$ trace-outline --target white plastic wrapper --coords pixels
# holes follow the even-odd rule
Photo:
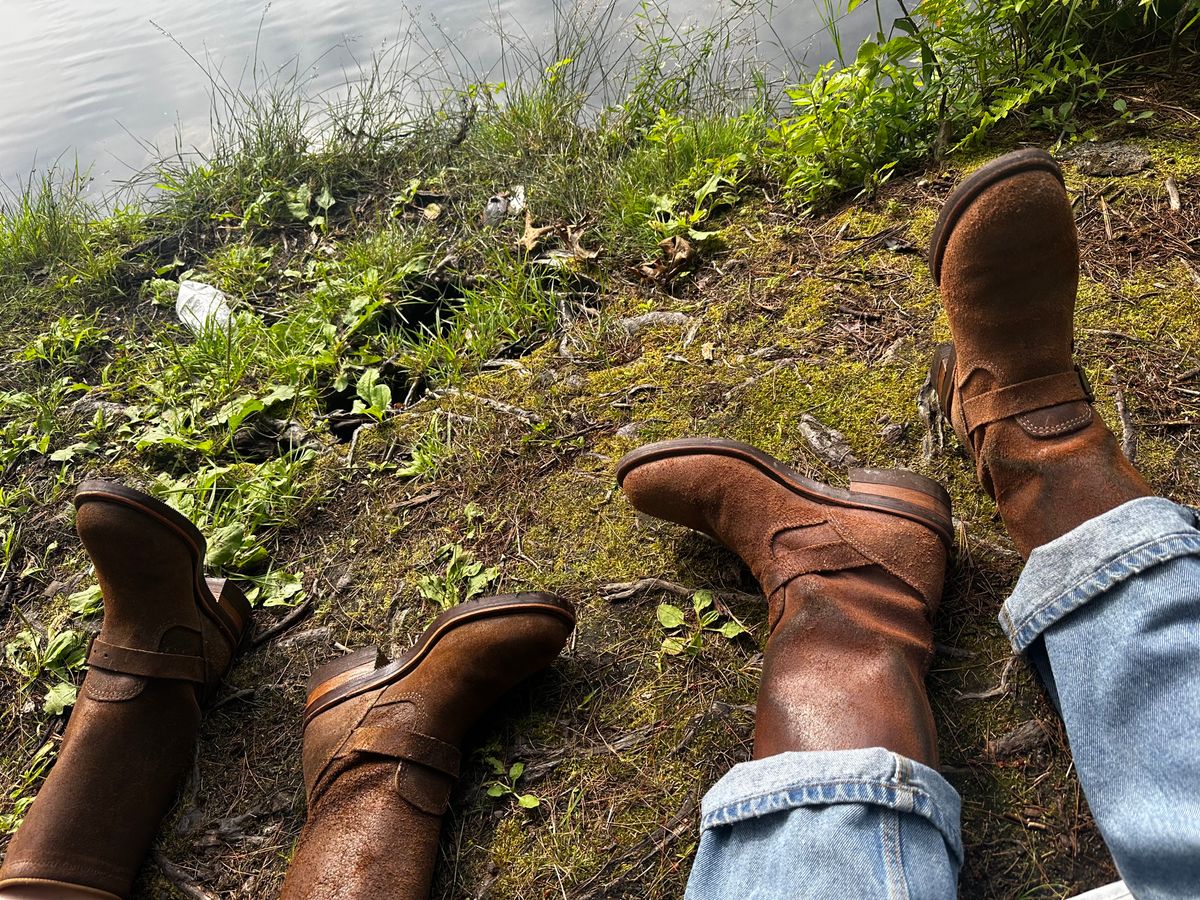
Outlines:
[[[218,289],[210,285],[190,280],[180,282],[176,308],[176,312],[180,321],[197,334],[207,328],[217,327],[223,329],[228,327],[232,319],[232,313],[225,295]]]

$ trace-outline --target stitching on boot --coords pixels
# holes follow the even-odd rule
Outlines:
[[[140,679],[124,688],[105,689],[98,686],[85,684],[85,694],[95,700],[112,702],[129,700],[138,696],[145,689],[146,679]]]
[[[1072,419],[1054,426],[1037,426],[1028,421],[1026,415],[1020,415],[1016,417],[1021,427],[1029,433],[1036,436],[1051,436],[1064,433],[1090,421],[1094,412],[1089,406],[1083,413]]]

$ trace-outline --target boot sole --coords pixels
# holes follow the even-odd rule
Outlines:
[[[305,727],[316,716],[342,701],[393,683],[410,673],[424,660],[439,641],[456,627],[472,621],[506,615],[540,612],[556,616],[574,628],[576,617],[573,606],[566,600],[548,593],[529,592],[489,597],[466,601],[440,614],[408,651],[390,663],[377,647],[370,646],[346,655],[321,666],[309,677],[304,722]]]
[[[632,470],[640,466],[665,459],[693,455],[719,455],[745,462],[790,491],[811,500],[846,507],[893,514],[912,520],[933,530],[949,548],[954,544],[950,497],[943,487],[933,480],[906,470],[861,468],[849,469],[850,489],[837,488],[808,478],[757,448],[737,441],[711,438],[694,438],[663,441],[647,445],[625,455],[617,464],[616,475],[619,487]]]
[[[1062,183],[1063,175],[1057,162],[1045,151],[1033,147],[1013,152],[985,164],[960,183],[946,200],[934,228],[931,240],[928,262],[936,285],[940,287],[941,266],[946,246],[954,227],[971,203],[987,189],[1010,177],[1028,172],[1043,171],[1051,173]]]
[[[229,641],[235,655],[246,647],[250,638],[251,607],[242,591],[225,578],[205,578],[203,568],[207,547],[205,538],[192,522],[168,505],[140,491],[115,483],[99,480],[88,480],[81,483],[74,496],[74,504],[77,509],[85,503],[91,501],[117,503],[135,510],[157,521],[177,534],[190,549],[193,557],[194,600]]]

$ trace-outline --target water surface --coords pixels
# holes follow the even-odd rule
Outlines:
[[[210,133],[210,75],[245,90],[273,77],[299,77],[312,95],[334,90],[357,76],[374,55],[401,50],[428,61],[437,56],[443,70],[473,74],[477,80],[501,80],[515,63],[511,49],[506,57],[501,32],[526,43],[543,44],[551,38],[556,11],[546,0],[443,0],[435,5],[402,7],[383,0],[212,0],[184,3],[153,0],[4,0],[0,41],[0,103],[4,125],[0,132],[0,178],[10,187],[45,169],[78,165],[91,171],[94,192],[106,191],[175,146],[203,153]],[[816,66],[835,54],[815,0],[785,0],[760,4],[750,40],[755,55],[776,72]],[[729,11],[704,0],[665,0],[655,6],[681,26],[706,22]],[[875,28],[875,4],[866,3],[840,24],[844,43],[851,47]],[[632,30],[640,4],[633,0],[616,0],[617,18]]]

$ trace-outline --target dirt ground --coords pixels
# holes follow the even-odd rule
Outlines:
[[[500,573],[488,590],[550,589],[569,598],[579,611],[579,629],[556,667],[514,692],[476,731],[443,833],[435,898],[681,897],[696,843],[700,797],[724,771],[749,756],[767,608],[746,570],[731,553],[678,527],[638,517],[614,486],[614,464],[623,453],[649,440],[711,434],[755,443],[813,477],[844,484],[845,472],[806,437],[812,421],[839,431],[861,464],[909,467],[946,483],[956,504],[957,539],[935,632],[938,651],[929,680],[946,776],[962,795],[966,860],[959,886],[963,898],[1066,897],[1117,878],[1072,771],[1064,730],[1023,661],[1013,659],[995,613],[1018,575],[1021,563],[953,438],[929,433],[916,403],[932,346],[949,335],[923,255],[940,204],[962,173],[1007,147],[971,159],[892,182],[869,204],[851,204],[829,217],[800,220],[764,199],[737,209],[722,234],[727,248],[670,292],[625,280],[593,297],[590,310],[526,356],[501,361],[451,391],[424,398],[349,445],[335,445],[315,463],[311,489],[326,498],[283,529],[272,555],[304,573],[308,615],[241,658],[205,721],[192,774],[141,877],[136,897],[268,898],[276,894],[304,816],[299,753],[304,682],[315,665],[347,649],[373,643],[399,653],[439,610],[417,590],[420,576],[441,572],[440,548],[455,544]],[[1200,500],[1200,305],[1200,159],[1195,150],[1197,111],[1164,109],[1152,137],[1133,140],[1151,154],[1150,166],[1124,178],[1088,175],[1066,165],[1084,252],[1077,349],[1106,416],[1156,490],[1185,503]],[[695,655],[663,655],[658,603],[687,607],[701,589],[750,632],[732,639],[709,633]],[[61,735],[63,722],[17,706],[11,678],[2,699],[9,736],[0,747],[0,781],[14,783],[44,739]],[[7,608],[19,602],[30,617],[65,589],[54,564],[31,581],[4,588],[7,640],[20,624]],[[485,793],[492,773],[484,757],[526,764],[519,786],[542,800],[533,811]],[[403,479],[389,469],[429,432],[431,422],[442,439],[435,474]],[[40,539],[77,549],[65,506],[31,511]],[[654,326],[632,320],[650,311],[682,314]],[[282,616],[268,609],[257,614],[263,632]],[[1182,208],[1172,210],[1166,179],[1176,184]]]

